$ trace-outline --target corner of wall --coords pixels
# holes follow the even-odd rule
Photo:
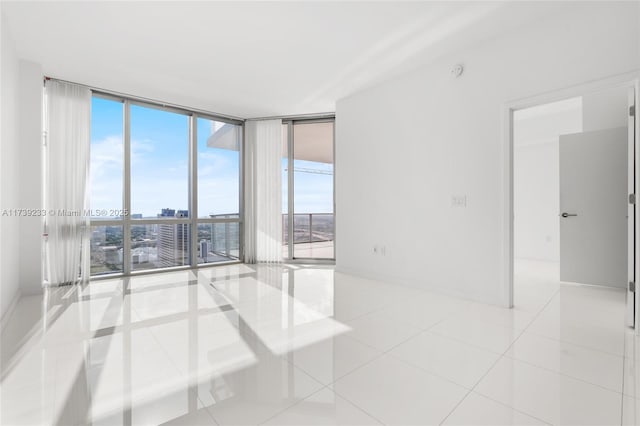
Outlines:
[[[18,190],[15,186],[18,160],[17,154],[18,112],[18,94],[17,90],[19,74],[17,55],[0,6],[0,98],[0,207],[2,211],[15,207],[17,203]],[[21,293],[19,282],[18,251],[16,248],[19,242],[18,223],[17,218],[5,215],[0,212],[0,316],[3,322],[8,318],[12,309]]]
[[[41,160],[42,66],[33,62],[21,60],[17,53],[0,7],[0,40],[1,44],[0,77],[0,326],[4,325],[9,318],[20,297],[27,294],[36,294],[42,292],[41,263],[41,226],[30,219],[19,218],[9,213],[12,209],[29,208],[39,208],[41,201]]]
[[[20,60],[19,65],[19,146],[19,164],[31,165],[27,167],[20,167],[18,171],[18,180],[21,184],[18,201],[20,208],[37,209],[42,208],[42,115],[43,73],[41,65],[32,61]],[[22,294],[37,294],[42,292],[42,218],[37,216],[20,218],[19,268],[20,272],[20,285]]]

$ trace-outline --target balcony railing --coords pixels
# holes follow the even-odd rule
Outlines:
[[[293,215],[293,244],[333,241],[335,233],[334,216],[332,213],[301,213]],[[283,228],[283,244],[288,244],[289,232],[289,214],[282,214]]]

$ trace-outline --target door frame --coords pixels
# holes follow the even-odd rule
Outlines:
[[[334,114],[312,118],[282,118],[282,124],[287,126],[287,188],[288,198],[287,215],[289,216],[287,233],[288,237],[287,245],[288,247],[288,256],[283,261],[288,264],[304,264],[335,265],[337,241],[336,234],[336,206],[335,175],[336,171],[335,162],[335,140],[336,118]],[[333,157],[333,173],[332,204],[334,221],[333,258],[309,258],[295,257],[294,237],[294,220],[292,220],[295,214],[295,182],[293,168],[295,153],[294,126],[303,124],[324,123],[333,123],[332,147]]]
[[[513,116],[515,111],[600,91],[603,90],[624,87],[635,89],[635,102],[638,106],[638,94],[640,86],[640,75],[636,72],[631,72],[585,83],[524,98],[512,100],[504,103],[502,108],[503,146],[502,152],[503,160],[503,205],[502,211],[503,247],[502,262],[503,284],[503,306],[513,309],[514,303],[514,159]],[[636,171],[639,157],[640,128],[637,112],[635,116],[635,157]],[[638,226],[638,214],[636,214],[634,223],[636,241],[640,241],[640,230]],[[635,276],[639,277],[640,262],[637,261],[638,250],[636,246]],[[640,174],[635,173],[636,191],[640,186]],[[636,332],[640,331],[638,325],[640,315],[635,315],[635,326]],[[635,303],[638,307],[639,292],[635,292]]]

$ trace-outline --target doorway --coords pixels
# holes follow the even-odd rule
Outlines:
[[[282,161],[283,203],[282,209],[283,231],[283,258],[291,262],[333,262],[335,258],[334,148],[334,117],[323,119],[283,121],[283,157]]]
[[[511,221],[509,268],[510,304],[518,306],[518,290],[527,291],[525,283],[543,283],[537,291],[553,291],[553,283],[573,283],[615,288],[627,292],[627,325],[635,325],[635,207],[634,203],[635,185],[635,84],[619,83],[575,90],[554,98],[540,99],[516,105],[509,109],[511,174]]]

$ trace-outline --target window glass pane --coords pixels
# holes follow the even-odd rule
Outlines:
[[[111,273],[119,273],[123,271],[123,226],[91,226],[90,253],[90,261],[91,275],[99,275]]]
[[[143,218],[186,219],[197,213],[197,217],[239,219],[240,201],[242,126],[201,118],[195,121],[198,138],[192,147],[190,136],[190,117],[188,113],[170,112],[159,107],[130,103],[129,120],[130,147],[127,153],[124,149],[124,102],[97,97],[92,98],[91,161],[90,191],[92,215],[91,258],[91,274],[96,275],[124,271],[124,263],[130,262],[132,271],[191,265],[191,224],[177,220],[173,223],[146,223],[134,220]],[[199,224],[197,250],[193,255],[198,264],[238,260],[240,255],[240,222],[229,223]],[[127,154],[131,165],[128,190],[131,195],[129,215],[133,222],[114,226],[101,225],[100,219],[123,219],[125,180],[124,165]],[[196,149],[197,160],[198,194],[190,194],[190,148]],[[124,254],[123,234],[124,226],[131,226],[131,251]],[[189,212],[190,195],[198,202],[198,212]]]
[[[123,142],[123,103],[93,96],[92,102],[90,163],[90,206],[92,210],[92,220],[107,219],[115,219],[119,217],[118,211],[122,209],[123,195],[123,165],[124,161]]]
[[[198,218],[222,218],[239,217],[240,171],[240,149],[242,137],[242,130],[241,126],[206,119],[198,118],[197,127],[198,201]]]
[[[132,218],[149,217],[157,217],[163,214],[163,208],[178,211],[187,211],[189,190],[188,181],[189,123],[188,116],[171,112],[131,104],[131,210]]]
[[[235,222],[231,223],[198,223],[198,264],[231,261],[239,260],[239,223]]]
[[[294,257],[301,258],[334,258],[333,248],[334,232],[333,197],[333,122],[321,123],[298,123],[294,125],[294,162],[293,166],[294,178]]]
[[[138,270],[171,267],[189,265],[190,237],[189,230],[191,225],[184,223],[178,223],[174,224],[140,224],[131,226],[131,264],[132,270]]]

